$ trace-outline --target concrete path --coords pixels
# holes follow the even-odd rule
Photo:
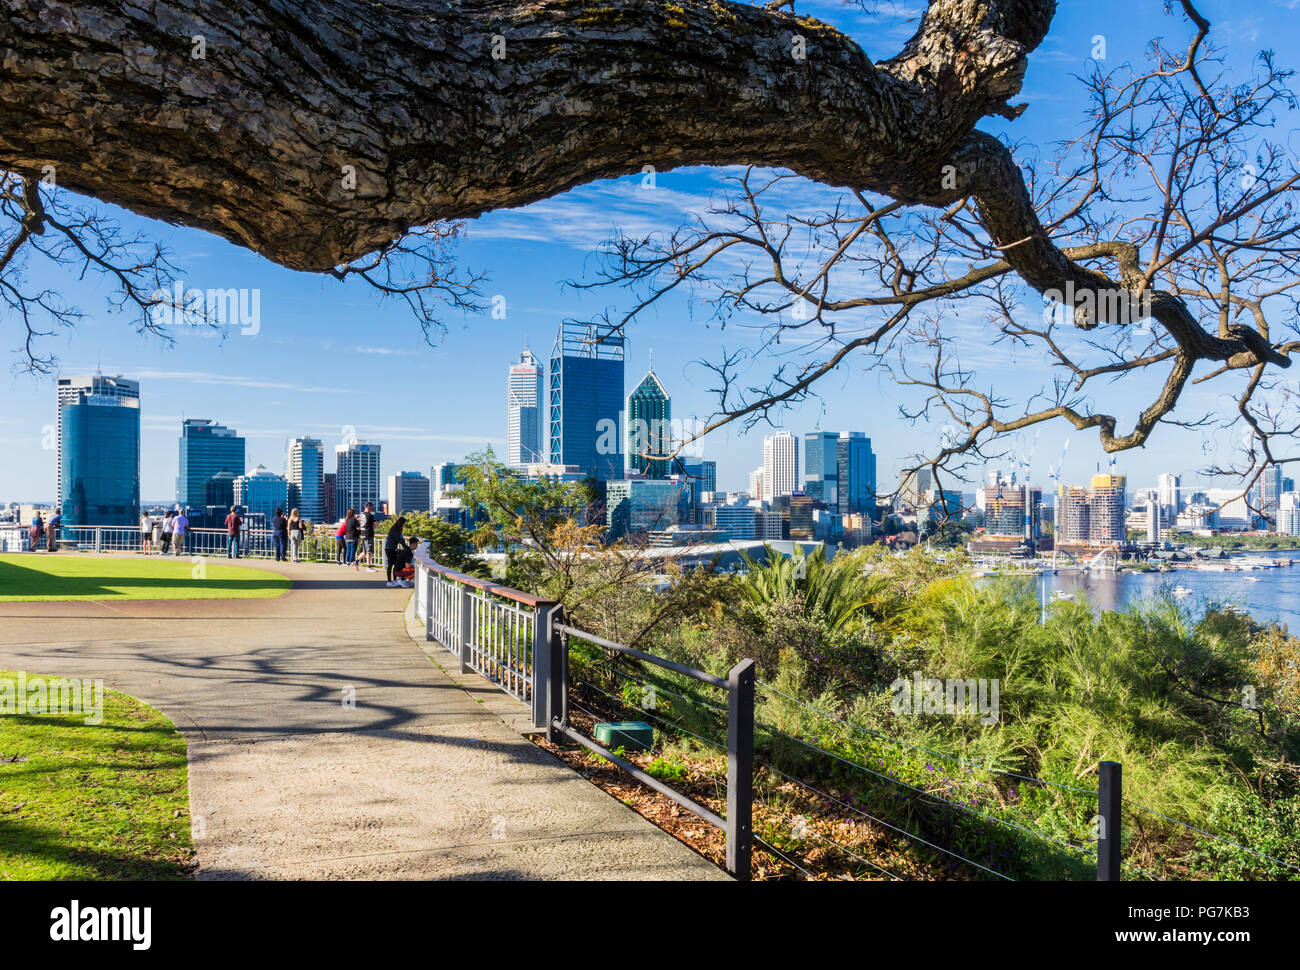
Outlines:
[[[0,668],[95,679],[153,705],[172,719],[189,741],[190,795],[201,879],[726,879],[726,874],[526,740],[434,665],[404,631],[403,612],[411,592],[384,587],[382,577],[328,564],[274,565],[295,583],[289,594],[274,600],[0,603]],[[270,570],[273,565],[244,560],[241,564]]]

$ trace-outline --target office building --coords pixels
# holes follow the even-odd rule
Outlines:
[[[1282,535],[1293,536],[1300,536],[1300,493],[1293,491],[1283,491],[1279,498],[1279,503],[1277,525],[1277,532]]]
[[[1275,464],[1269,464],[1262,471],[1258,479],[1259,505],[1259,513],[1266,520],[1264,528],[1269,528],[1276,522],[1280,497],[1283,489],[1282,472],[1282,466]]]
[[[540,360],[526,347],[517,361],[509,366],[507,391],[508,433],[506,464],[510,467],[519,468],[526,464],[541,462],[547,460],[543,442],[545,422],[543,418],[544,392],[543,387],[543,370]]]
[[[624,404],[624,341],[621,335],[603,331],[593,324],[566,322],[558,330],[549,368],[549,464],[578,466],[587,475],[602,482],[622,479],[624,467],[624,445],[620,432],[620,419]]]
[[[704,525],[700,510],[705,503],[705,495],[716,491],[716,461],[704,459],[680,459],[681,472],[685,475],[691,491],[691,504],[694,524]]]
[[[372,503],[377,510],[381,500],[380,445],[357,440],[335,446],[336,464],[335,502],[337,514],[341,517],[350,508],[360,513],[367,503]]]
[[[1217,528],[1228,530],[1249,530],[1254,526],[1255,515],[1251,508],[1253,501],[1252,495],[1246,494],[1239,488],[1213,488],[1206,490],[1207,503],[1213,507],[1218,507]]]
[[[336,485],[337,477],[336,473],[326,473],[323,476],[322,498],[323,512],[323,522],[333,523],[342,517],[338,512],[336,502]]]
[[[924,493],[932,488],[932,470],[928,467],[922,467],[912,471],[906,472],[901,476],[897,500],[899,506],[915,509],[922,507]]]
[[[671,430],[671,398],[655,373],[652,366],[627,399],[627,456],[628,468],[655,480],[677,471],[676,465],[665,457],[671,452],[674,446]]]
[[[763,496],[764,469],[760,467],[750,472],[748,480],[748,497],[755,500],[761,501]]]
[[[756,537],[756,517],[758,510],[750,503],[728,503],[714,505],[710,514],[710,521],[706,523],[723,532],[733,541],[752,540]]]
[[[263,515],[268,523],[273,517],[276,509],[286,510],[288,495],[288,481],[284,476],[274,473],[259,464],[252,472],[236,477],[233,484],[234,500],[232,504],[239,506],[250,516]]]
[[[829,501],[826,505],[841,514],[874,514],[876,510],[876,457],[872,451],[871,440],[863,432],[841,432],[836,442],[836,471],[838,500],[833,506]]]
[[[1182,509],[1180,476],[1167,473],[1163,473],[1158,476],[1157,485],[1157,501],[1163,512],[1162,518],[1167,522],[1173,522]]]
[[[299,509],[300,517],[308,522],[319,523],[326,520],[324,454],[321,440],[309,437],[298,437],[290,440],[286,462],[286,478],[289,484],[289,505]]]
[[[770,503],[777,497],[791,494],[799,488],[800,474],[798,443],[794,435],[787,431],[781,431],[764,438],[764,456],[762,490],[762,499]]]
[[[838,510],[838,477],[839,473],[838,450],[839,435],[834,432],[809,432],[804,435],[804,492],[816,500],[822,502],[827,509]]]
[[[57,499],[65,525],[136,525],[140,508],[140,403],[138,382],[97,375],[78,378],[59,378],[57,386]]]
[[[209,484],[215,476],[225,474],[232,480],[245,472],[245,440],[233,430],[206,419],[189,418],[183,420],[179,445],[178,472],[176,490],[176,502],[183,508],[198,507],[217,503],[209,501]]]
[[[606,484],[606,512],[609,541],[629,536],[639,536],[651,531],[667,529],[673,526],[684,524],[690,500],[690,489],[683,476],[671,476],[665,479],[634,478],[611,481]]]
[[[432,508],[430,479],[421,473],[413,471],[404,471],[388,478],[388,515],[393,516],[414,512],[427,512]]]

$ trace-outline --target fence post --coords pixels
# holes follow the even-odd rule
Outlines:
[[[433,606],[434,586],[434,575],[432,570],[419,566],[424,580],[425,604],[425,623],[426,641],[434,641],[434,610]]]
[[[1098,881],[1121,881],[1122,767],[1118,762],[1102,761],[1099,767],[1099,807],[1100,827],[1097,846],[1098,860]]]
[[[95,553],[102,553],[102,529],[99,527],[95,527]]]
[[[752,827],[755,670],[753,659],[744,659],[732,668],[728,676],[728,733],[726,869],[740,881],[750,880],[753,833]]]
[[[460,673],[465,674],[471,672],[472,611],[473,603],[469,588],[462,584],[458,583],[457,588],[459,592],[459,617],[460,621],[458,643],[460,663]]]
[[[559,604],[552,601],[543,601],[536,604],[534,610],[534,625],[531,649],[531,671],[533,728],[537,730],[545,730],[547,741],[556,742],[559,737],[554,725],[555,719],[564,722],[565,702],[567,698],[567,658],[562,635],[553,628],[563,614]]]

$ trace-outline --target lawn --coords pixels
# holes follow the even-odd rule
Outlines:
[[[156,710],[125,694],[103,691],[103,723],[88,725],[84,714],[0,714],[0,880],[148,880],[189,878],[193,857],[187,783],[186,743],[170,721]],[[12,702],[19,674],[0,670],[0,684],[7,685]]]
[[[213,563],[205,559],[193,564],[188,558],[171,559],[160,557],[151,559],[90,555],[29,553],[25,554],[0,554],[0,602],[67,600],[148,600],[238,598],[274,598],[282,595],[291,587],[289,578],[263,570]]]

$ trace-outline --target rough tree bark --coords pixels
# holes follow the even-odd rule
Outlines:
[[[1107,321],[1104,308],[1122,303],[1131,255],[1116,247],[1114,278],[1074,263],[1044,233],[1010,151],[974,125],[990,113],[1011,115],[1029,55],[1047,33],[1055,0],[934,0],[915,35],[892,60],[873,64],[854,41],[822,23],[779,11],[712,0],[568,0],[369,3],[358,0],[7,0],[0,32],[0,163],[29,176],[53,164],[59,184],[147,215],[210,230],[294,269],[322,271],[372,251],[414,226],[536,201],[593,179],[691,164],[754,164],[785,167],[822,182],[935,206],[971,195],[1008,264],[1035,290],[1072,290],[1099,312],[1075,315],[1081,327]],[[1175,336],[1188,360],[1289,364],[1259,333],[1244,327],[1224,337],[1209,334],[1173,295],[1154,294],[1154,316]],[[344,186],[346,172],[356,171],[355,191]]]

